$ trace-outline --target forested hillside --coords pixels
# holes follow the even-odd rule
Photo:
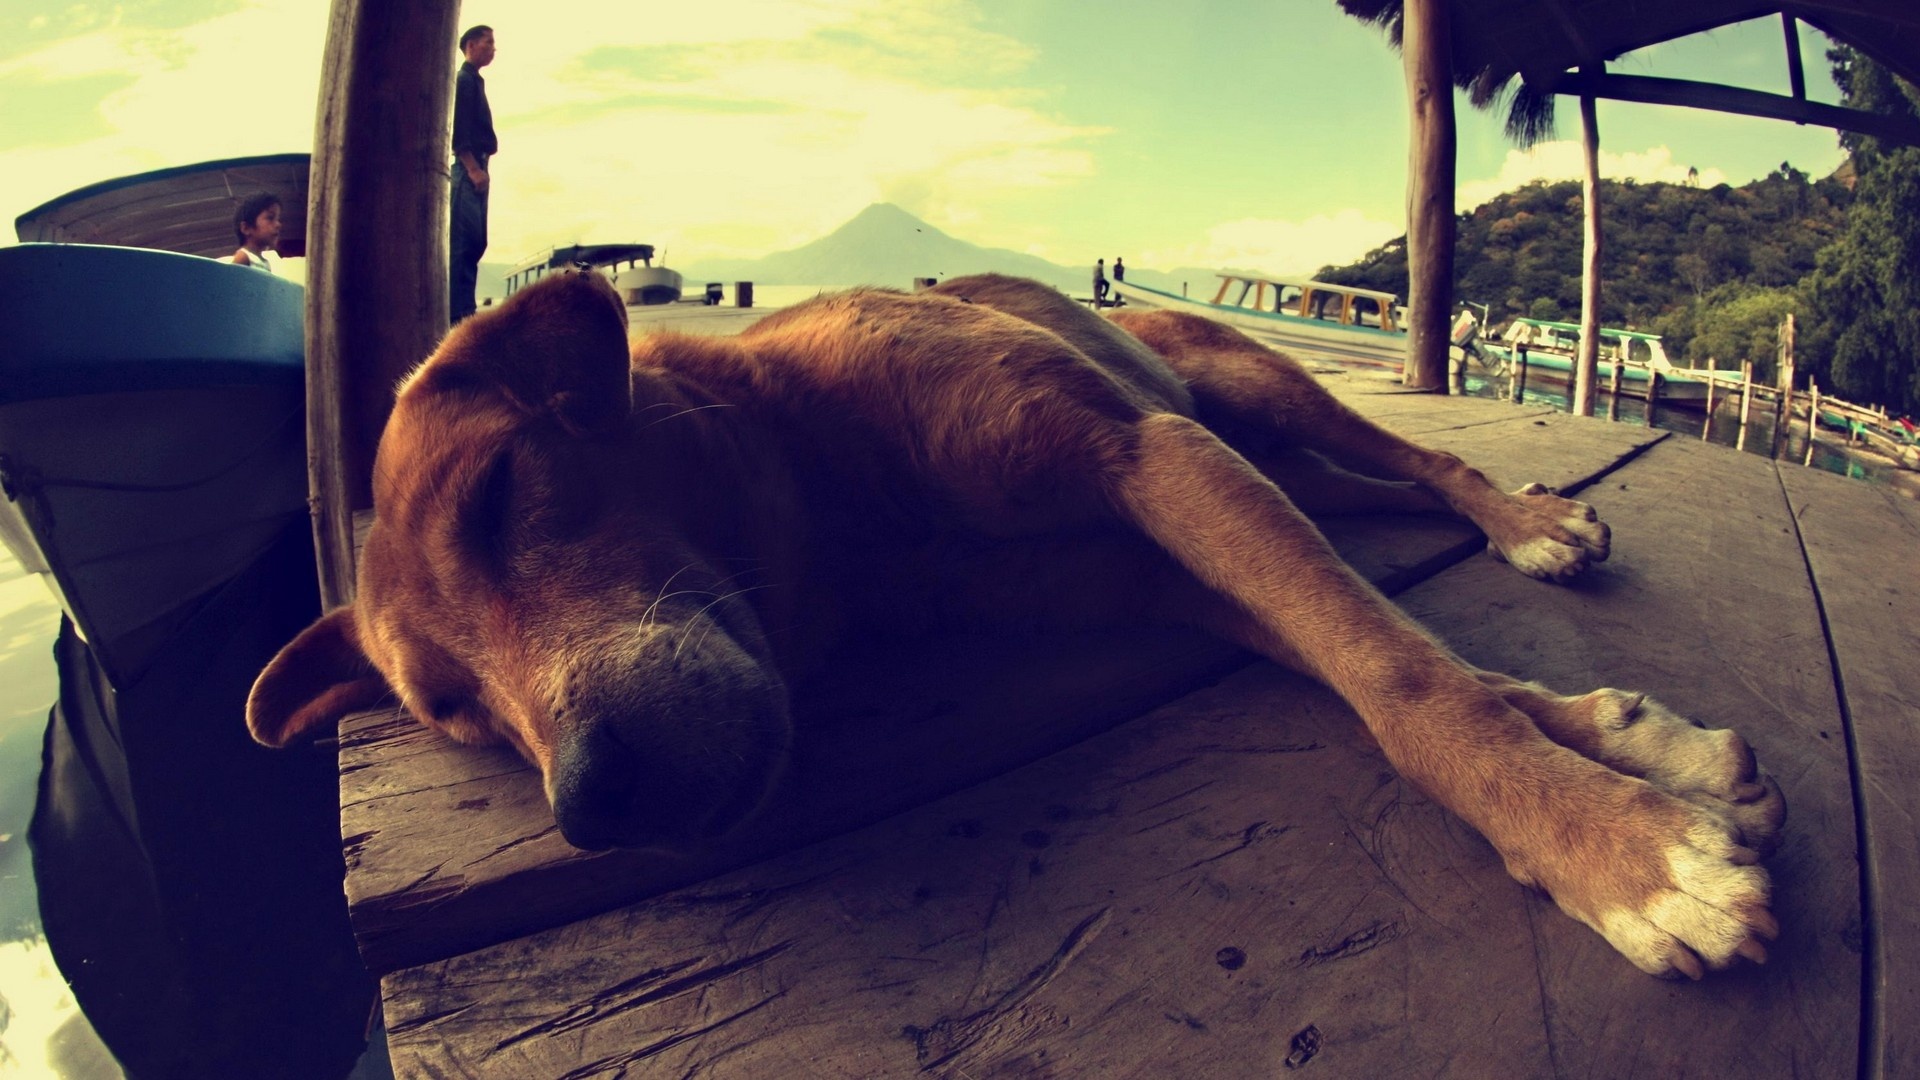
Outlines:
[[[1797,317],[1796,364],[1802,386],[1811,379],[1849,399],[1920,416],[1920,149],[1849,134],[1839,138],[1851,156],[1835,176],[1815,180],[1785,162],[1773,174],[1741,187],[1603,181],[1602,322],[1662,333],[1675,359],[1728,366],[1751,359],[1763,377],[1771,377],[1780,323],[1788,312]],[[1579,182],[1535,183],[1496,198],[1460,218],[1456,252],[1456,300],[1488,305],[1495,324],[1517,315],[1577,321],[1580,304],[1583,214]],[[1835,48],[1828,57],[1846,106],[1920,120],[1920,91],[1848,48]],[[1322,268],[1322,279],[1407,294],[1406,258],[1403,237],[1375,250],[1351,266]]]
[[[1707,301],[1794,286],[1815,269],[1817,253],[1843,232],[1852,193],[1838,178],[1814,179],[1785,163],[1773,174],[1743,187],[1602,181],[1601,192],[1604,225],[1602,319],[1608,326],[1663,330],[1683,355],[1693,328],[1673,317]],[[1495,324],[1517,315],[1576,322],[1579,316],[1583,233],[1581,184],[1537,182],[1499,196],[1460,218],[1456,252],[1456,299],[1489,306]],[[1407,294],[1404,237],[1370,253],[1355,265],[1322,269],[1322,279]]]

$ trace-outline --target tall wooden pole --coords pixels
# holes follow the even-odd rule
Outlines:
[[[1580,99],[1585,163],[1583,182],[1584,236],[1581,328],[1576,363],[1571,412],[1581,416],[1593,416],[1598,352],[1600,341],[1600,307],[1602,236],[1599,191],[1597,110],[1595,98],[1583,95]],[[1591,73],[1599,71],[1598,65],[1582,70]]]
[[[399,379],[434,348],[447,326],[450,113],[459,0],[333,0],[315,132],[307,227],[306,362],[310,497],[323,606],[330,609],[350,601],[354,592],[352,513],[370,507],[373,454]]]
[[[1408,347],[1402,381],[1409,387],[1442,392],[1446,389],[1455,235],[1455,166],[1456,148],[1448,0],[1405,0],[1402,17],[1402,49],[1411,120],[1409,173],[1407,197],[1409,278]]]

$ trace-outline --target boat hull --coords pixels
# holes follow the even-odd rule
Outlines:
[[[647,306],[679,302],[683,292],[682,274],[665,267],[635,266],[621,269],[614,275],[613,283],[628,306]]]
[[[42,575],[117,685],[131,685],[204,598],[254,560],[306,507],[303,341],[304,289],[255,270],[191,256],[129,248],[29,244],[0,250],[0,315],[11,336],[0,362],[0,537],[27,568]]]
[[[1225,323],[1268,345],[1285,350],[1320,355],[1343,362],[1399,370],[1404,367],[1407,338],[1405,334],[1210,303],[1119,280],[1111,289],[1127,306],[1185,311]]]

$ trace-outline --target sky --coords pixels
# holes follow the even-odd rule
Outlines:
[[[499,56],[484,72],[501,146],[494,163],[488,262],[515,262],[572,242],[652,242],[673,265],[766,254],[815,240],[874,202],[893,202],[958,238],[1074,264],[1118,256],[1139,267],[1234,266],[1285,275],[1349,260],[1403,232],[1408,123],[1401,61],[1381,30],[1344,16],[1332,0],[736,0],[717,5],[651,0],[473,0],[459,22],[494,26]],[[132,0],[114,4],[0,0],[0,213],[8,219],[66,192],[108,178],[205,160],[310,149],[329,5],[323,0]],[[1842,161],[1831,130],[1682,109],[1600,102],[1602,174],[1635,179],[1745,183],[1787,162],[1819,176]],[[1580,168],[1578,109],[1563,98],[1558,140],[1522,154],[1504,138],[1501,114],[1476,111],[1458,97],[1458,192],[1462,210],[1536,177],[1573,178]],[[1609,71],[1705,79],[1785,94],[1788,78],[1780,23],[1767,19],[1622,56]],[[1811,98],[1835,101],[1820,34],[1802,28]],[[458,60],[452,42],[444,58],[450,79]]]

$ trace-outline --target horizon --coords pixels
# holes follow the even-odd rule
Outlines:
[[[1121,252],[1139,269],[1232,266],[1290,275],[1348,262],[1404,232],[1408,113],[1400,59],[1383,32],[1328,5],[1248,12],[1207,5],[1173,11],[1146,0],[1032,5],[1013,0],[741,0],[723,20],[678,7],[639,16],[610,0],[584,0],[557,10],[500,0],[466,5],[460,23],[493,25],[501,51],[485,74],[500,136],[487,263],[509,263],[573,242],[647,242],[685,266],[785,252],[827,235],[872,204],[892,204],[954,238],[1074,266]],[[16,16],[0,51],[0,103],[16,121],[0,139],[0,206],[10,218],[88,183],[182,164],[310,147],[327,9],[308,0],[138,0]],[[1833,131],[1755,118],[1600,101],[1601,174],[1620,179],[1747,183],[1787,163],[1821,177],[1845,159]],[[1577,111],[1561,104],[1558,138],[1522,154],[1504,138],[1501,115],[1472,109],[1457,92],[1458,205],[1463,211],[1533,179],[1574,179],[1581,168]],[[1754,20],[1626,55],[1610,68],[1784,91],[1788,75],[1778,21]],[[1802,25],[1812,100],[1839,100],[1824,63],[1825,37]],[[450,80],[458,60],[450,41],[445,60]]]

